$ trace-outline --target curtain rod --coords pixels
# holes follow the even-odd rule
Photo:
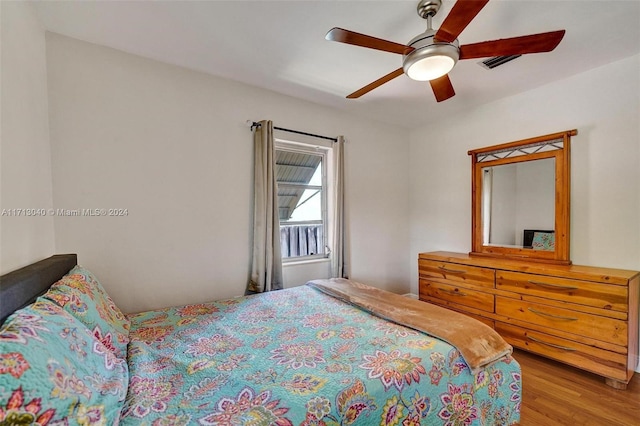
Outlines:
[[[337,143],[337,138],[334,138],[305,132],[289,129],[274,126],[274,129],[286,132],[303,135],[332,141]],[[251,124],[251,129],[253,129],[253,127],[260,127],[261,123],[249,120],[246,122]]]

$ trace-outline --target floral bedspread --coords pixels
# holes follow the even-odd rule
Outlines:
[[[386,321],[306,286],[276,292],[203,304],[196,304],[130,315],[131,324],[128,354],[130,382],[120,424],[151,425],[185,424],[228,425],[510,425],[519,421],[521,380],[519,365],[510,356],[473,376],[457,350],[449,344],[408,328]]]

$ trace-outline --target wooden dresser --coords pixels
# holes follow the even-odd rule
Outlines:
[[[556,265],[486,257],[478,257],[448,252],[434,252],[419,254],[419,296],[421,300],[431,302],[469,315],[494,328],[512,345],[603,376],[609,385],[623,390],[631,378],[638,363],[638,304],[640,281],[640,272],[605,268],[571,265]]]

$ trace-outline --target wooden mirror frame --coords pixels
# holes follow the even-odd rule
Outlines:
[[[570,265],[570,138],[578,133],[576,129],[468,151],[472,161],[472,248],[471,255],[509,258]],[[482,203],[482,169],[488,167],[536,160],[555,157],[555,251],[537,250],[522,247],[483,245]]]

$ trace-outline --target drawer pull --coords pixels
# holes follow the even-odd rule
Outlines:
[[[543,341],[530,336],[527,336],[527,338],[534,342],[538,343],[566,351],[574,351],[577,349],[569,347],[546,342]]]
[[[439,266],[438,268],[443,271],[447,273],[462,274],[466,272],[467,271],[461,270],[459,270],[449,269],[443,266]]]
[[[529,280],[528,282],[531,284],[537,285],[538,286],[556,289],[567,290],[577,290],[578,288],[579,287],[571,286],[567,286],[555,284],[546,283],[537,281]]]
[[[466,294],[458,291],[451,290],[440,288],[439,290],[445,293],[456,296],[466,296]]]
[[[569,321],[575,321],[579,319],[577,318],[569,317],[551,314],[540,311],[537,310],[532,308],[528,308],[529,311],[534,313],[538,315],[550,317],[554,319],[564,320]]]

